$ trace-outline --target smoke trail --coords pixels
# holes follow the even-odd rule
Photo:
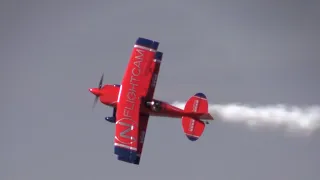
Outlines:
[[[255,106],[248,105],[234,103],[230,104],[209,104],[209,111],[217,120],[221,120],[227,122],[231,122],[244,123],[252,127],[258,126],[267,127],[284,127],[291,131],[295,131],[302,132],[300,131],[311,132],[319,128],[320,128],[320,106],[316,106],[300,107],[283,105],[281,104],[277,105]],[[173,102],[174,105],[183,109],[185,104],[181,102]]]

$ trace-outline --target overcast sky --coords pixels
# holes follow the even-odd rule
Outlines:
[[[252,180],[288,179],[293,180],[317,180],[320,176],[320,135],[319,131],[309,136],[295,136],[287,133],[282,129],[251,129],[244,125],[224,123],[218,120],[207,127],[202,137],[196,142],[189,141],[183,133],[180,119],[150,118],[140,167],[118,161],[113,153],[114,124],[106,122],[104,118],[112,113],[111,109],[99,104],[92,113],[93,95],[88,92],[88,88],[97,86],[101,73],[105,72],[105,83],[120,83],[134,43],[138,36],[160,41],[159,50],[163,51],[164,55],[155,96],[166,101],[184,101],[198,91],[206,94],[211,104],[217,103],[221,104],[236,102],[251,104],[275,104],[280,103],[299,106],[320,104],[319,62],[320,52],[320,1],[276,0],[263,1],[259,0],[182,1],[176,0],[147,1],[75,0],[2,0],[0,4],[0,54],[1,58],[0,71],[0,119],[0,179],[5,180],[110,179],[156,179],[171,178],[187,180],[191,179]]]

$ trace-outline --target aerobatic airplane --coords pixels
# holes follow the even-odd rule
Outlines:
[[[89,91],[96,96],[94,107],[99,97],[102,103],[113,108],[113,115],[104,119],[109,122],[115,123],[114,152],[118,157],[119,160],[134,164],[139,165],[144,143],[148,122],[150,116],[181,118],[183,130],[189,140],[194,141],[198,139],[202,134],[205,128],[205,124],[207,124],[214,119],[208,112],[208,102],[206,96],[202,93],[197,93],[190,98],[186,103],[184,110],[163,101],[154,99],[154,93],[158,78],[163,53],[158,51],[159,42],[140,37],[136,41],[127,67],[121,85],[115,84],[109,84],[102,86],[103,74],[100,80],[98,88],[90,88]]]

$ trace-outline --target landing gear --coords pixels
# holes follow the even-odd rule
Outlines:
[[[116,122],[116,112],[117,110],[114,106],[113,111],[113,115],[111,116],[105,117],[105,120],[109,122],[114,123]]]
[[[112,117],[105,117],[105,120],[111,123],[115,123],[116,120],[114,116],[110,116]]]
[[[161,102],[157,101],[149,101],[145,102],[146,107],[149,108],[153,111],[158,112],[162,109],[161,104]]]

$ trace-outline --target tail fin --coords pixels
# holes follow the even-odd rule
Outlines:
[[[206,96],[202,93],[197,93],[188,100],[185,106],[184,111],[191,114],[189,115],[191,116],[183,116],[182,119],[182,125],[184,132],[189,140],[194,141],[196,141],[202,134],[205,128],[205,123],[199,119],[212,120],[213,120],[213,118],[208,112],[208,102]]]

